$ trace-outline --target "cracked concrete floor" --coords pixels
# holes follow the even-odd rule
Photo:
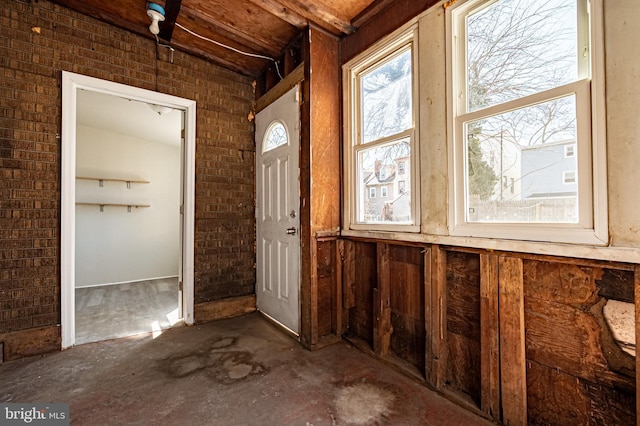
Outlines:
[[[200,325],[170,329],[154,339],[150,335],[86,344],[61,352],[0,364],[0,402],[61,402],[70,404],[71,423],[79,425],[156,425],[161,424],[210,425],[483,425],[491,423],[461,408],[346,343],[339,343],[314,352],[308,352],[257,314]]]

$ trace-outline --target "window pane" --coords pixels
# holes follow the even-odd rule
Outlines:
[[[287,132],[283,124],[279,122],[274,122],[276,123],[271,124],[267,131],[265,135],[264,152],[274,149],[282,145],[287,144],[288,140]]]
[[[397,185],[398,175],[397,171],[399,162],[405,162],[408,166],[408,160],[410,153],[409,139],[407,138],[382,147],[363,149],[358,152],[358,211],[357,216],[360,223],[382,222],[405,223],[412,221],[411,212],[411,201],[409,174],[405,174],[402,178],[406,185],[407,191],[394,197],[384,198],[375,198],[370,195],[377,193],[376,188],[381,188],[380,193],[387,186],[393,187]]]
[[[577,43],[578,37],[576,0],[529,0],[523,1],[499,0],[468,15],[466,20],[467,32],[467,111],[472,111],[535,93],[575,81],[578,77],[578,54]]]
[[[566,97],[512,111],[476,121],[465,123],[466,151],[465,197],[467,222],[509,222],[578,223],[577,166],[577,156],[565,157],[565,147],[576,143],[576,115],[575,94]]]
[[[412,127],[411,51],[410,49],[384,62],[368,72],[361,75],[362,127],[363,143],[370,142],[384,137],[393,135]]]

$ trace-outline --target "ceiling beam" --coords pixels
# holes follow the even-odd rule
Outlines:
[[[160,29],[159,38],[169,43],[171,40],[175,25],[176,20],[180,11],[181,5],[181,0],[166,0],[165,7],[165,20],[160,23]]]
[[[337,35],[344,34],[349,34],[354,33],[355,29],[350,22],[344,20],[338,17],[333,13],[325,8],[318,7],[315,3],[315,0],[279,0],[278,2],[284,7],[294,11],[304,17],[309,21],[314,23],[324,28]]]
[[[376,0],[355,17],[352,19],[351,23],[353,27],[358,28],[367,23],[371,18],[379,13],[383,10],[388,6],[394,2],[394,0]]]
[[[277,0],[248,0],[253,4],[258,6],[264,10],[294,26],[299,29],[302,29],[308,26],[308,20],[295,12],[285,7]]]
[[[203,12],[183,6],[182,10],[184,18],[191,19],[195,22],[200,21],[199,25],[218,32],[222,34],[228,33],[227,38],[230,34],[240,46],[233,46],[242,50],[254,50],[249,53],[259,53],[269,56],[276,56],[280,54],[280,49],[277,39],[272,43],[265,42],[256,38],[252,38],[251,35],[245,33],[230,25],[218,21],[213,17]]]

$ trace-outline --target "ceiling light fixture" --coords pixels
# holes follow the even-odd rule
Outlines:
[[[147,2],[146,7],[147,14],[152,20],[150,27],[149,25],[149,30],[152,34],[157,36],[160,32],[158,23],[165,20],[165,11],[163,7],[155,3],[151,2]]]
[[[160,116],[165,115],[173,111],[173,108],[167,106],[148,103],[148,106],[155,112]]]

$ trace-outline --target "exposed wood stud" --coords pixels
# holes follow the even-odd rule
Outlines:
[[[265,108],[302,81],[304,77],[304,63],[302,63],[269,91],[257,100],[256,105],[256,113],[259,112]]]
[[[523,275],[523,264],[522,259],[513,257],[499,256],[499,299],[500,313],[499,317],[500,331],[500,357],[502,388],[501,388],[503,423],[507,425],[527,425],[526,353],[525,349]]]
[[[432,325],[432,287],[432,263],[431,249],[426,247],[423,251],[424,259],[424,310],[425,332],[425,368],[423,373],[428,383],[430,381],[430,377],[432,374],[432,367],[433,351],[431,341],[431,337],[433,332]]]
[[[446,322],[444,308],[446,305],[446,251],[439,246],[435,245],[431,249],[431,298],[430,302],[431,306],[430,313],[430,348],[431,352],[427,369],[429,373],[427,377],[428,382],[436,389],[442,389],[445,382],[446,374],[446,337],[444,331],[446,327]]]
[[[491,254],[481,254],[480,259],[480,268],[481,278],[480,282],[481,310],[481,409],[493,419],[500,420],[500,383],[499,340],[498,279],[498,256]]]
[[[378,280],[378,286],[374,291],[374,315],[375,319],[374,324],[374,352],[381,357],[389,353],[392,329],[391,324],[390,290],[390,275],[389,271],[390,267],[389,250],[389,245],[382,243],[377,243],[377,254],[378,264],[377,268]]]
[[[182,0],[166,0],[165,7],[165,20],[159,24],[160,29],[160,33],[158,35],[159,38],[167,42],[170,42],[172,37],[175,26],[176,20],[180,12]]]

